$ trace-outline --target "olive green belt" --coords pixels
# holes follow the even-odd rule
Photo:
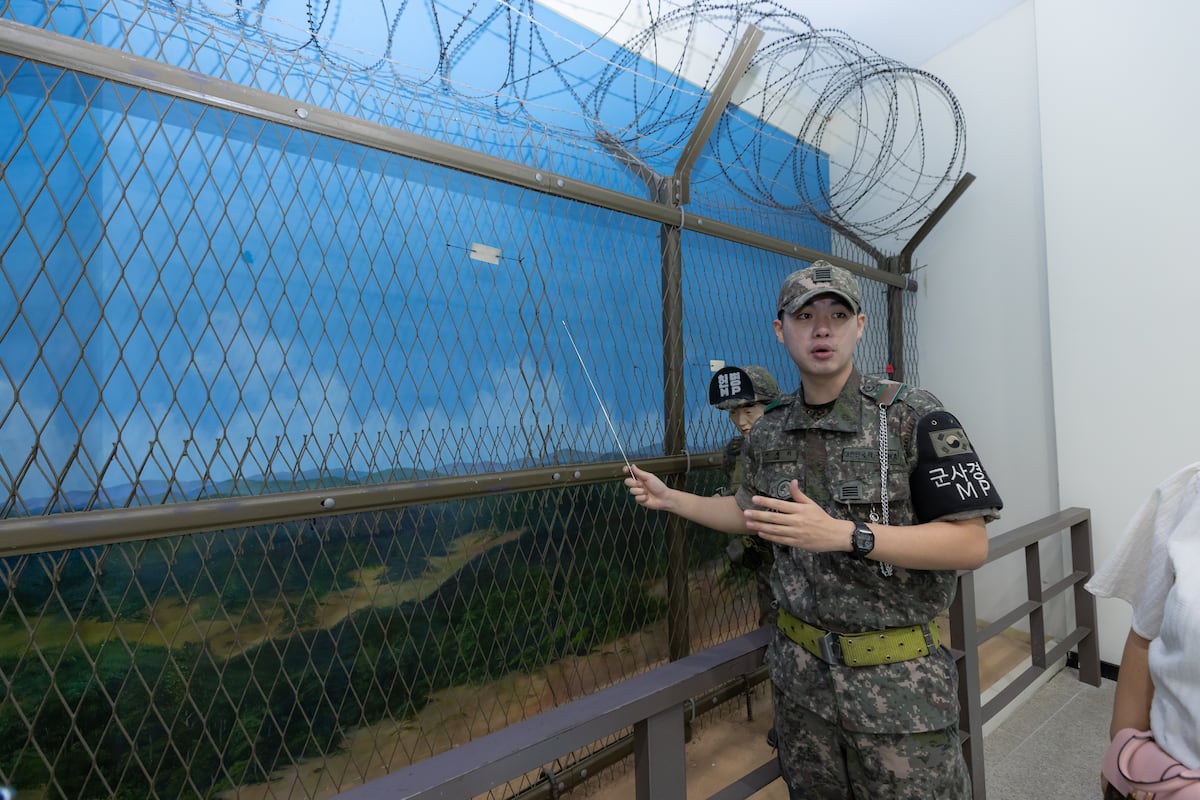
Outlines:
[[[830,664],[860,667],[899,662],[926,656],[940,645],[939,629],[935,621],[920,625],[848,634],[830,632],[812,625],[790,614],[782,609],[778,609],[777,624],[781,631],[811,654]]]

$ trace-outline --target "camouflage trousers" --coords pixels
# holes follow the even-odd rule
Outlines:
[[[956,726],[938,731],[901,734],[874,734],[846,731],[788,700],[787,696],[776,689],[773,693],[775,701],[775,726],[781,770],[788,785],[790,800],[967,800],[971,797],[970,780],[962,754]]]

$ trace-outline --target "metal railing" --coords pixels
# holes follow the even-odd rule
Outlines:
[[[958,590],[951,608],[951,648],[958,651],[960,723],[964,754],[971,772],[974,800],[986,799],[983,726],[1050,668],[1067,657],[1068,650],[1077,649],[1080,681],[1099,687],[1101,678],[1095,599],[1084,587],[1094,570],[1089,508],[1071,507],[990,539],[987,563],[993,563],[1020,550],[1024,552],[1027,599],[980,630],[976,626],[974,579],[972,571],[959,574]],[[981,706],[979,675],[979,646],[1023,621],[1028,621],[1032,662],[990,700]],[[1042,574],[1040,544],[1068,528],[1071,558],[1069,573],[1048,583]],[[1068,591],[1073,594],[1074,627],[1046,649],[1045,603]]]
[[[343,800],[462,798],[479,796],[512,777],[544,767],[564,754],[628,728],[633,727],[637,799],[680,800],[686,797],[683,704],[704,691],[749,674],[761,666],[771,630],[762,628],[737,638],[663,666],[490,735],[337,796]]]
[[[683,704],[703,690],[744,677],[760,667],[773,630],[763,628],[613,686],[337,796],[345,800],[429,800],[433,798],[477,796],[517,775],[538,770],[562,755],[632,726],[634,730],[637,800],[686,800]],[[1094,598],[1082,588],[1093,572],[1089,509],[1069,508],[991,539],[987,564],[1024,550],[1029,599],[980,630],[976,626],[973,572],[960,571],[956,596],[950,608],[950,647],[958,663],[962,746],[971,776],[974,800],[986,800],[982,726],[1029,687],[1035,679],[1077,647],[1080,680],[1097,687],[1101,681]],[[980,703],[979,646],[1027,618],[1031,629],[1032,663],[984,705]],[[1076,625],[1047,650],[1043,614],[1045,602],[1070,589],[1074,592]],[[1042,576],[1039,544],[1069,528],[1072,560],[1070,573],[1046,585]],[[744,800],[780,777],[778,762],[772,758],[708,800]]]

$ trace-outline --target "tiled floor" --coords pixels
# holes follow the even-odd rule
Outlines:
[[[986,790],[988,800],[1014,800],[1018,798],[1066,800],[1099,800],[1099,769],[1108,741],[1108,732],[1115,682],[1103,679],[1099,688],[1079,682],[1077,670],[1063,668],[984,738]]]

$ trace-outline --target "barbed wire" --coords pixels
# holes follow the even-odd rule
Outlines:
[[[742,34],[752,25],[765,33],[731,107],[721,116],[706,154],[713,170],[695,177],[696,183],[722,182],[751,205],[800,212],[870,239],[889,237],[920,225],[964,173],[966,146],[964,114],[949,86],[931,73],[893,60],[836,28],[820,28],[776,0],[628,0],[603,30],[589,31],[534,0],[378,0],[377,6],[349,6],[349,0],[164,0],[171,12],[236,32],[241,37],[349,72],[389,80],[399,94],[428,98],[432,91],[461,114],[463,108],[487,109],[497,124],[553,131],[594,144],[601,136],[650,165],[669,172],[688,140]]]

